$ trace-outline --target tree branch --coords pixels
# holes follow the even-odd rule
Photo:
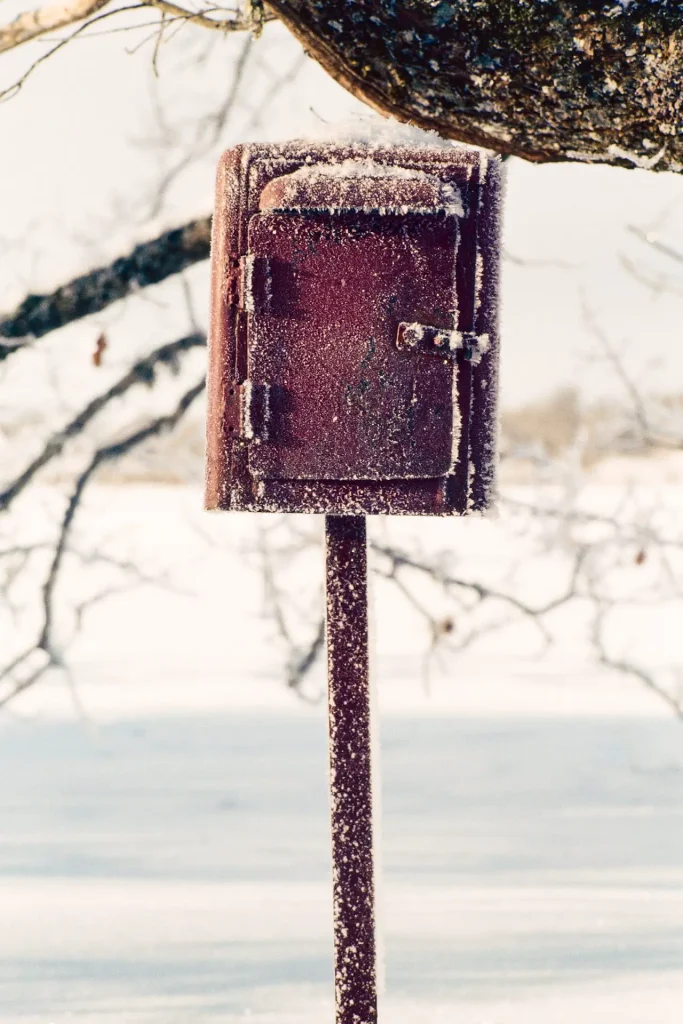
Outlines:
[[[9,23],[0,27],[0,54],[59,30],[83,22],[112,2],[112,0],[72,0],[68,2],[51,4],[29,11],[23,12]],[[170,0],[140,0],[140,6],[155,8],[174,21],[183,21],[220,32],[245,31],[252,30],[257,34],[264,22],[274,19],[274,15],[264,13],[258,5],[254,11],[249,7],[242,15],[237,9],[233,10],[219,6],[202,11],[193,11]],[[215,12],[220,12],[222,17],[211,17]]]
[[[682,96],[680,86],[683,57],[683,20],[680,4],[633,0],[628,3],[609,2],[571,3],[566,0],[440,0],[269,0],[269,4],[317,61],[346,89],[383,113],[458,140],[537,161],[575,160],[683,172]]]
[[[72,2],[52,4],[30,11],[23,12],[7,25],[0,27],[0,54],[47,34],[84,20],[110,3],[112,0],[72,0]]]
[[[387,559],[390,565],[389,578],[401,568],[409,568],[430,578],[447,588],[457,588],[474,594],[479,602],[486,600],[496,600],[508,605],[521,614],[535,621],[541,631],[545,636],[545,631],[540,620],[545,616],[566,604],[577,596],[577,582],[585,552],[583,548],[578,547],[569,585],[561,594],[542,605],[531,605],[514,595],[475,581],[452,576],[437,565],[424,562],[405,552],[389,546],[371,542],[370,546],[371,550]]]
[[[679,263],[683,263],[683,252],[670,246],[665,243],[661,242],[656,234],[651,232],[646,231],[639,227],[634,225],[629,225],[628,230],[654,250],[663,255]]]
[[[603,601],[597,600],[597,612],[593,623],[592,634],[592,640],[598,663],[614,671],[631,677],[640,683],[666,705],[669,710],[678,718],[683,720],[683,703],[657,682],[654,675],[643,667],[625,658],[611,655],[608,651],[604,635],[605,629],[605,621],[608,610]]]
[[[193,12],[169,0],[142,0],[143,4],[156,8],[173,19],[186,21],[204,28],[225,32],[254,31],[256,35],[264,23],[274,19],[274,15],[265,13],[257,14],[262,9],[257,7],[253,14],[250,5],[244,14],[240,15],[237,11],[227,17],[213,18],[207,12]],[[212,10],[225,12],[225,8],[216,7]]]
[[[139,361],[107,390],[95,398],[64,427],[50,438],[36,458],[28,465],[24,471],[0,492],[0,512],[5,511],[42,468],[61,453],[69,440],[82,432],[92,420],[114,399],[121,397],[137,384],[153,385],[158,368],[162,366],[175,367],[179,356],[192,348],[206,345],[205,334],[198,332],[161,346]]]
[[[54,596],[73,524],[88,485],[96,472],[103,464],[123,458],[133,450],[152,438],[168,432],[176,426],[206,386],[203,378],[184,393],[172,412],[161,416],[119,441],[99,447],[77,479],[62,519],[54,552],[42,589],[42,623],[35,643],[25,649],[0,670],[0,681],[9,684],[6,692],[0,696],[0,708],[33,685],[51,668],[64,668],[54,635]],[[39,656],[39,663],[35,666],[35,659]]]
[[[98,268],[76,278],[49,294],[27,296],[13,312],[0,317],[0,338],[15,339],[37,339],[68,324],[98,312],[141,288],[156,284],[198,262],[208,259],[210,250],[211,217],[204,217],[163,233],[155,239],[139,244],[128,254],[117,259],[111,264]],[[0,360],[20,350],[25,343],[0,346]]]

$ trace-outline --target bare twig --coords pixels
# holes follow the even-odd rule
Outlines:
[[[648,289],[656,296],[660,296],[664,294],[683,296],[683,280],[677,280],[666,275],[653,273],[645,270],[627,257],[622,254],[620,261],[624,267],[633,278]]]
[[[188,149],[161,177],[155,188],[154,196],[149,212],[150,217],[158,217],[169,189],[179,175],[197,160],[208,153],[217,142],[231,115],[238,99],[252,46],[252,36],[247,36],[238,55],[232,79],[226,95],[216,110],[207,118],[202,118],[196,126],[195,141]],[[207,124],[209,128],[208,134],[206,130]]]
[[[113,0],[66,0],[61,3],[49,4],[20,14],[10,22],[0,26],[0,54],[70,26],[79,25],[78,34],[97,20],[94,16]],[[115,15],[125,10],[149,7],[159,10],[165,18],[192,24],[221,33],[251,31],[257,36],[260,32],[264,23],[274,19],[275,15],[260,8],[247,8],[243,14],[237,9],[217,5],[201,11],[194,11],[169,0],[143,0],[134,8],[116,8],[106,14]],[[59,42],[59,46],[73,38],[73,35]],[[44,56],[51,56],[53,50]]]
[[[655,251],[679,263],[683,263],[683,252],[680,251],[660,241],[657,233],[649,232],[635,225],[629,225],[628,230]]]
[[[641,684],[667,706],[679,719],[683,719],[683,702],[675,698],[671,693],[658,683],[653,673],[642,666],[624,657],[619,657],[609,654],[605,638],[605,622],[610,609],[605,600],[597,599],[597,607],[592,630],[592,640],[597,659],[600,664],[619,673],[630,676]]]
[[[174,19],[179,19],[209,29],[224,33],[231,32],[251,31],[255,34],[259,33],[265,21],[274,20],[275,14],[269,13],[262,18],[255,18],[248,8],[242,16],[237,10],[228,13],[226,17],[212,18],[209,14],[218,12],[225,13],[227,9],[217,6],[204,12],[195,12],[168,0],[141,0],[145,5],[156,8]]]
[[[549,269],[572,270],[579,269],[579,264],[556,258],[544,258],[540,259],[521,257],[506,248],[503,252],[503,258],[508,262],[517,266],[534,269]]]
[[[42,468],[61,453],[69,440],[83,432],[90,422],[111,402],[127,393],[131,388],[139,384],[153,385],[158,368],[165,367],[175,368],[179,357],[185,352],[206,343],[205,335],[198,332],[161,346],[140,360],[116,382],[95,398],[62,429],[53,435],[24,471],[0,492],[0,512],[4,511],[28,485]]]
[[[303,688],[306,677],[315,664],[323,648],[325,635],[325,619],[323,614],[320,615],[309,643],[303,647],[295,640],[290,629],[285,611],[285,604],[292,605],[288,595],[284,596],[277,585],[271,550],[268,544],[266,532],[261,529],[258,536],[258,546],[267,608],[273,619],[277,632],[287,651],[286,662],[286,678],[287,686],[303,699],[310,702],[317,702],[321,695],[310,697]]]
[[[631,378],[626,371],[622,360],[611,345],[606,333],[599,324],[593,310],[584,299],[582,303],[582,312],[584,323],[588,331],[598,342],[603,352],[624,388],[631,403],[635,417],[641,432],[644,443],[649,443],[651,439],[650,427],[642,395]]]
[[[666,448],[672,450],[683,448],[683,438],[668,434],[654,426],[650,418],[642,392],[633,377],[627,372],[623,360],[610,342],[608,336],[598,322],[593,311],[585,300],[582,303],[582,313],[586,328],[598,342],[604,354],[627,395],[640,435],[642,446],[652,448]]]
[[[577,596],[577,583],[586,549],[582,547],[577,550],[569,584],[561,594],[545,603],[537,606],[529,604],[515,595],[481,583],[477,581],[456,577],[445,571],[437,564],[421,561],[411,554],[389,546],[371,542],[371,550],[388,560],[390,567],[389,573],[385,573],[386,578],[390,579],[402,568],[408,568],[430,578],[446,589],[455,588],[472,594],[478,602],[493,600],[506,604],[521,614],[533,620],[546,639],[548,635],[541,619],[566,604]]]
[[[57,42],[52,48],[32,62],[24,73],[10,86],[0,92],[0,101],[8,100],[18,93],[28,79],[38,67],[93,25],[103,20],[119,14],[125,11],[138,10],[146,5],[141,2],[125,7],[120,7],[94,15],[77,27],[71,34]]]
[[[317,703],[320,699],[321,694],[313,698],[307,695],[302,688],[305,679],[311,669],[315,664],[323,649],[325,637],[325,619],[321,615],[317,627],[309,646],[302,651],[298,649],[292,653],[287,666],[287,686],[296,691],[298,695],[311,702]]]
[[[72,2],[51,4],[29,11],[22,12],[10,23],[0,27],[0,54],[47,34],[69,26],[84,20],[106,6],[112,0],[72,0]]]
[[[42,587],[42,623],[36,641],[24,650],[0,670],[0,681],[7,685],[7,691],[0,696],[0,708],[36,683],[49,669],[65,667],[54,634],[54,598],[74,521],[88,486],[96,472],[102,465],[122,458],[152,438],[168,432],[176,426],[205,387],[205,381],[201,380],[184,393],[172,412],[161,416],[119,441],[98,448],[85,468],[78,477],[61,521],[58,537],[51,563]]]

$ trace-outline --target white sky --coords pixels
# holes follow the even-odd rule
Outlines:
[[[202,64],[196,61],[209,33],[188,27],[160,53],[158,79],[151,68],[152,41],[131,53],[150,29],[77,39],[35,71],[18,96],[0,106],[0,238],[4,252],[0,282],[0,308],[9,308],[28,289],[45,290],[101,260],[121,254],[134,242],[210,209],[216,156],[226,145],[244,138],[281,138],[300,134],[359,112],[363,108],[309,61],[260,116],[261,99],[272,87],[272,76],[297,65],[301,50],[280,25],[271,25],[252,49],[252,69],[244,82],[242,107],[219,143],[175,182],[158,214],[149,217],[151,188],[191,134],[198,116],[225,94],[242,37],[219,40]],[[549,266],[504,265],[502,404],[514,405],[576,383],[587,396],[620,389],[581,320],[582,295],[617,348],[623,349],[629,369],[645,387],[678,390],[683,374],[681,335],[683,297],[655,297],[624,270],[619,257],[629,255],[648,273],[676,277],[676,265],[656,257],[626,229],[630,223],[656,231],[669,243],[683,250],[683,180],[680,176],[579,165],[536,166],[511,160],[505,216],[505,245],[512,255],[534,261],[551,261]],[[43,42],[1,57],[0,86],[9,84],[47,45]],[[205,275],[196,276],[195,303],[207,306]],[[155,93],[167,124],[162,132],[154,112]],[[143,328],[151,338],[154,332],[154,314],[150,311]],[[18,4],[4,3],[3,19],[14,15]],[[177,149],[158,146],[162,136],[179,144]],[[570,263],[569,269],[552,266],[552,260]],[[165,328],[153,342],[169,340]],[[110,19],[101,30],[124,24]],[[683,264],[677,276],[683,293]]]

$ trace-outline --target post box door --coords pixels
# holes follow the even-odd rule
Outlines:
[[[397,345],[399,323],[417,324],[449,331],[456,327],[455,265],[458,224],[456,216],[419,213],[275,213],[252,216],[249,229],[244,305],[249,312],[248,371],[250,386],[268,395],[268,425],[262,439],[249,446],[250,471],[260,479],[379,480],[441,477],[451,471],[457,452],[458,433],[455,359],[436,353]]]

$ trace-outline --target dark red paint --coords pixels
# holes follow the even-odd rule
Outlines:
[[[212,256],[213,302],[210,349],[207,506],[211,508],[342,513],[456,514],[485,508],[493,499],[497,346],[498,201],[501,175],[497,161],[465,148],[375,148],[293,144],[239,146],[224,155],[219,170]],[[409,344],[413,327],[423,330],[418,344]]]
[[[487,508],[493,500],[495,467],[500,167],[496,160],[465,148],[383,148],[292,143],[278,146],[240,146],[224,154],[219,170],[213,240],[206,504],[210,508],[282,512],[327,512],[327,642],[337,1024],[377,1024],[374,866],[368,646],[366,513],[462,514]]]
[[[377,1017],[375,914],[371,746],[371,718],[368,659],[367,567],[366,525],[365,516],[326,516],[326,570],[330,786],[333,857],[333,906],[334,912],[336,1024],[375,1024]]]

